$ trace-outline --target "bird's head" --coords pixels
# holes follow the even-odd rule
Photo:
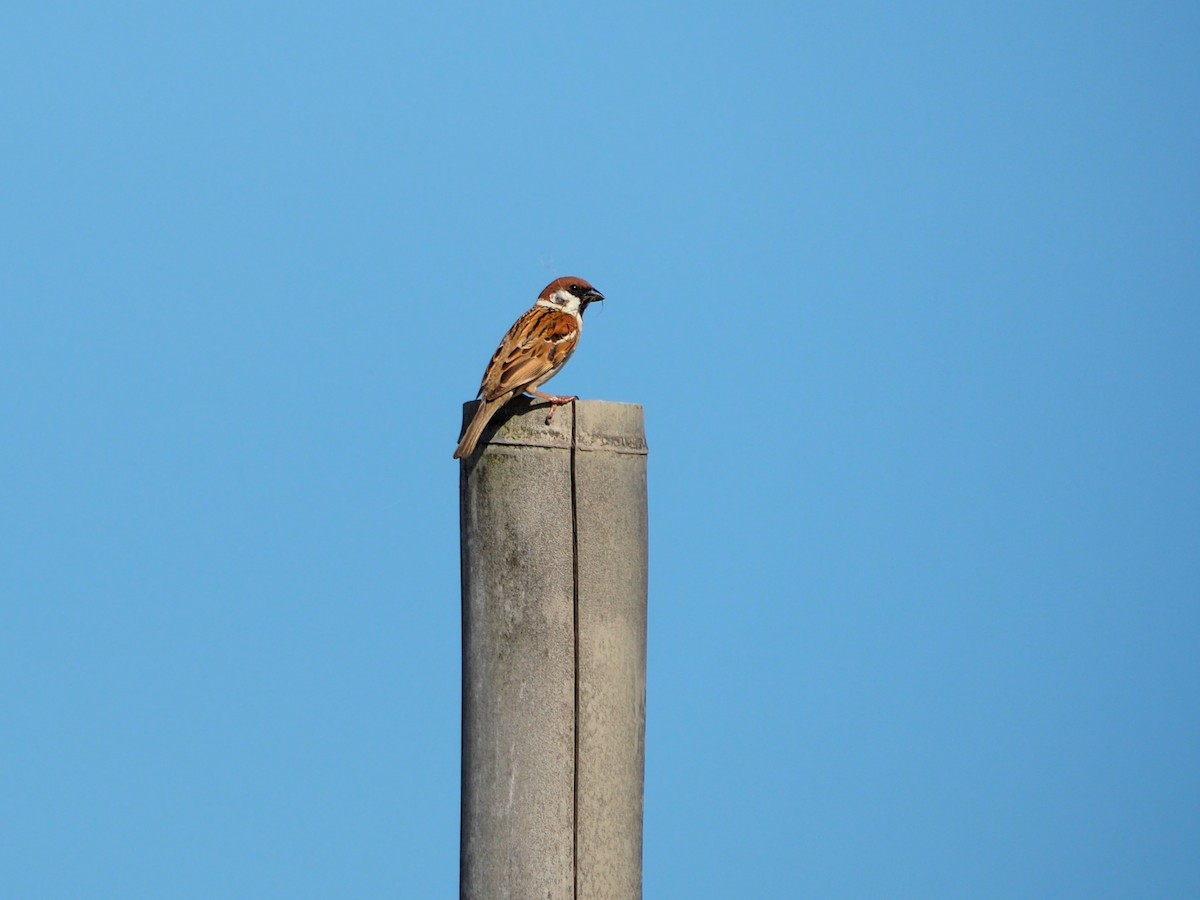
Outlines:
[[[554,280],[543,290],[538,299],[539,304],[581,314],[591,302],[604,301],[604,296],[584,279],[572,276],[564,276]]]

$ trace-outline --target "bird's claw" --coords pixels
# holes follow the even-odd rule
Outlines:
[[[578,400],[578,396],[549,396],[547,398],[549,405],[548,412],[545,420],[545,424],[550,425],[552,421],[554,413],[558,406],[567,404]]]

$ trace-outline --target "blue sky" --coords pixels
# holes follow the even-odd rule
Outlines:
[[[0,15],[0,416],[0,879],[13,897],[452,897],[457,881],[460,644],[455,443],[460,413],[500,335],[555,273],[583,275],[608,296],[554,390],[645,405],[650,447],[651,565],[645,855],[646,897],[1180,897],[1200,895],[1200,422],[1200,14],[1194,4],[519,4],[211,4],[9,5]]]

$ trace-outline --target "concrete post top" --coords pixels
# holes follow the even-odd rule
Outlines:
[[[557,408],[550,426],[545,421],[549,404],[526,397],[517,397],[498,412],[483,434],[481,446],[530,446],[548,448],[617,452],[644,455],[648,452],[645,439],[643,408],[640,404],[592,400],[580,400]],[[463,425],[469,422],[478,401],[470,401],[463,406]]]

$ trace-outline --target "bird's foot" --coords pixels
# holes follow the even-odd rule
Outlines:
[[[547,425],[551,424],[554,413],[558,406],[564,405],[580,399],[575,395],[565,396],[551,395],[534,391],[530,391],[532,395],[547,402],[549,406],[548,412],[545,421]]]

